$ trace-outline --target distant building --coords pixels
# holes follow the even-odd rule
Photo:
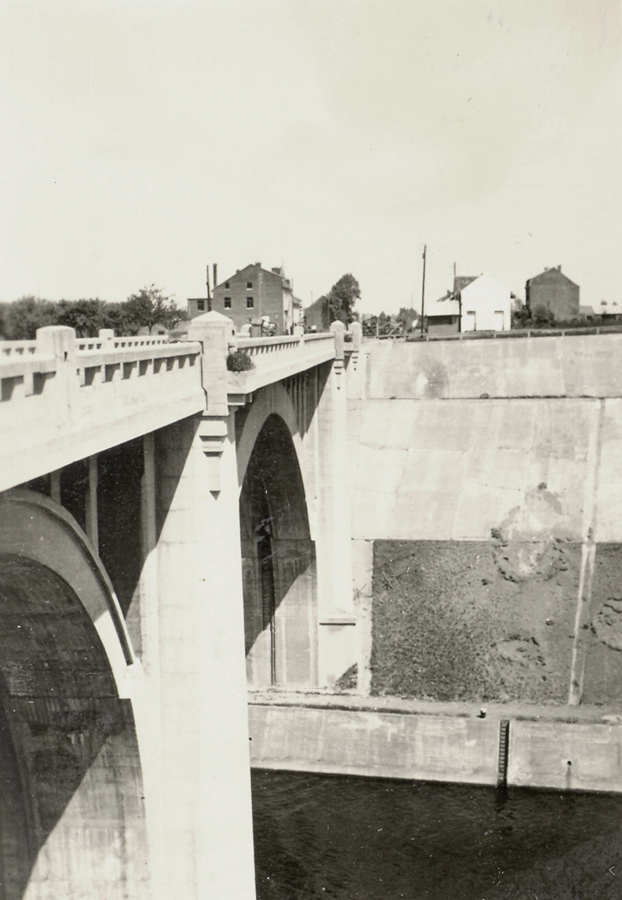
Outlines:
[[[326,296],[322,296],[315,301],[308,307],[304,309],[303,314],[304,326],[307,331],[327,332],[330,329],[329,301]]]
[[[454,290],[438,300],[429,308],[426,316],[429,334],[447,334],[472,331],[502,331],[509,330],[511,326],[512,298],[510,290],[490,275],[484,274],[480,276],[456,276],[454,280]]]
[[[510,289],[488,274],[482,274],[460,289],[459,294],[461,313],[461,330],[465,332],[470,331],[505,331],[511,329],[511,320],[512,302]]]
[[[460,329],[460,306],[459,301],[450,291],[445,296],[441,298],[429,305],[424,315],[427,325],[428,334],[434,335],[438,335],[459,333]]]
[[[237,331],[249,325],[263,326],[264,333],[291,334],[294,326],[300,322],[302,304],[293,294],[291,281],[285,276],[282,268],[264,269],[259,262],[236,271],[234,275],[214,287],[211,303],[211,309],[232,319]],[[207,311],[207,299],[188,299],[188,313],[192,318]]]
[[[580,287],[561,272],[561,264],[560,266],[545,269],[542,273],[526,281],[526,304],[532,315],[536,308],[540,307],[552,313],[557,321],[566,321],[580,316]]]

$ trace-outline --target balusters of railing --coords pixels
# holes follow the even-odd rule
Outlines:
[[[3,358],[18,357],[24,358],[37,354],[37,342],[36,341],[4,341],[0,342],[0,347]]]

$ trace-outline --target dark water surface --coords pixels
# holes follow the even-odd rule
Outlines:
[[[511,788],[503,798],[492,788],[255,770],[252,774],[257,900],[308,900],[334,898],[341,900],[519,900],[611,900],[622,898],[622,796],[532,791]]]

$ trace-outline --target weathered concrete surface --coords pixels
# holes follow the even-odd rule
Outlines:
[[[486,540],[506,522],[510,524],[527,504],[528,521],[520,527],[539,531],[546,526],[562,539],[582,540],[584,529],[584,513],[593,499],[600,400],[517,400],[462,400],[429,401],[398,400],[355,401],[351,435],[352,479],[352,518],[354,539]],[[609,541],[615,517],[604,488],[598,498],[606,506],[602,520]],[[546,486],[548,506],[545,510],[537,496],[540,485]],[[622,452],[612,434],[608,439],[612,457]]]
[[[611,364],[622,354],[622,334],[509,339],[454,341],[442,341],[416,344],[393,341],[370,341],[363,345],[368,358],[366,386],[369,399],[403,398],[419,399],[455,397],[480,398],[484,393],[491,397],[619,397],[622,392],[622,374],[618,366]]]
[[[508,783],[517,786],[554,788],[564,790],[594,791],[622,792],[622,728],[619,721],[615,724],[558,723],[513,721],[510,728]]]
[[[424,343],[369,342],[365,385],[357,384],[359,399],[350,401],[350,428],[353,541],[356,547],[375,543],[373,602],[361,605],[360,632],[373,632],[372,658],[361,651],[358,676],[374,693],[395,692],[410,696],[516,699],[575,704],[622,700],[621,597],[617,585],[622,578],[622,412],[618,368],[619,335]],[[355,584],[366,580],[363,572],[355,574]]]
[[[488,784],[496,782],[498,728],[495,722],[461,717],[411,716],[399,714],[340,709],[276,706],[255,706],[248,707],[252,765],[259,768],[289,769],[330,773]]]
[[[585,623],[586,645],[586,657],[582,701],[586,703],[622,702],[622,589],[620,579],[622,567],[622,547],[618,544],[601,544],[596,547],[594,573],[591,588],[591,595]]]
[[[509,721],[507,785],[514,786],[590,791],[622,791],[622,717],[604,709],[584,708],[572,710],[540,705],[516,704],[489,704],[482,719],[480,706],[470,703],[440,703],[392,698],[297,694],[271,694],[263,693],[250,694],[249,721],[251,740],[251,763],[253,767],[394,778],[486,784],[497,784],[500,720]]]
[[[415,541],[397,542],[375,541],[374,559],[371,676],[371,694],[426,697],[438,700],[566,702],[571,668],[575,609],[582,550],[578,543],[513,544],[500,540],[485,542]]]

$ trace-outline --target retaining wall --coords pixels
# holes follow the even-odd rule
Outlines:
[[[360,636],[359,685],[373,693],[439,699],[596,703],[622,700],[622,394],[620,358],[622,334],[527,339],[421,343],[368,342],[350,403],[350,455],[352,462],[352,526]]]
[[[516,786],[585,791],[622,792],[622,725],[599,722],[572,723],[509,718],[509,739],[506,759],[501,744],[501,721],[498,716],[481,719],[468,712],[459,715],[434,713],[429,715],[361,709],[277,705],[276,701],[265,705],[250,702],[249,723],[251,742],[251,763],[253,767],[390,778],[497,785],[500,777],[509,786]]]

